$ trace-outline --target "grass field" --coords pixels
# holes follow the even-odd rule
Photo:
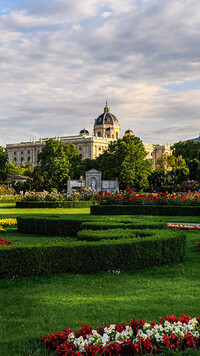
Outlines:
[[[153,320],[157,321],[159,316],[163,316],[172,313],[179,317],[183,313],[193,316],[200,316],[200,251],[196,248],[196,244],[200,239],[200,231],[189,231],[187,235],[187,254],[185,260],[181,263],[145,269],[126,273],[122,271],[118,274],[106,273],[91,275],[70,274],[23,278],[14,277],[0,281],[0,301],[1,305],[0,314],[0,356],[27,356],[31,355],[40,356],[47,355],[47,351],[40,345],[40,339],[47,331],[52,333],[70,326],[75,332],[84,323],[97,327],[106,323],[118,323],[122,321],[129,323],[130,319],[134,317],[148,321]],[[12,239],[15,243],[34,241],[41,239],[47,240],[47,237],[17,234],[16,229],[8,229],[7,238]],[[15,217],[19,214],[30,214],[26,209],[15,209],[13,205],[7,203],[5,207],[0,206],[0,218]],[[69,213],[69,209],[36,209],[31,214],[64,214]],[[162,217],[163,221],[200,222],[200,218],[186,217]],[[88,209],[77,209],[79,214],[83,213],[88,214]],[[199,355],[200,352],[191,352],[186,355]],[[161,217],[156,217],[160,221]]]

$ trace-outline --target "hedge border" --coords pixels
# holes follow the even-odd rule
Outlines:
[[[185,254],[186,236],[185,231],[171,231],[170,237],[166,237],[162,238],[153,236],[140,238],[112,240],[96,242],[84,242],[86,241],[48,243],[44,245],[40,244],[31,246],[2,246],[0,253],[0,263],[1,267],[0,274],[1,277],[21,276],[30,276],[46,274],[71,273],[96,273],[111,270],[126,270],[141,269],[152,266],[182,261]]]
[[[19,201],[21,202],[16,202],[16,208],[88,208],[94,203],[91,201],[39,201],[41,202],[37,201]]]
[[[91,215],[140,215],[163,216],[200,216],[200,206],[176,206],[154,205],[134,205],[136,206],[130,205],[94,205],[96,206],[91,206],[90,209]]]

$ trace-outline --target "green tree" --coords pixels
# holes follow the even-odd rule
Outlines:
[[[101,155],[97,159],[97,163],[100,170],[102,171],[104,179],[113,179],[118,178],[120,186],[120,189],[126,189],[127,187],[134,188],[140,190],[144,189],[148,187],[148,177],[152,170],[152,160],[146,159],[147,153],[141,140],[137,137],[128,135],[123,137],[122,139],[118,139],[117,141],[111,142],[107,150]]]
[[[0,178],[4,181],[6,179],[7,175],[7,169],[6,169],[8,162],[8,155],[7,151],[4,147],[0,146]]]
[[[73,144],[66,145],[61,141],[49,139],[46,143],[42,150],[38,155],[38,166],[35,167],[33,175],[33,179],[36,189],[49,189],[53,187],[59,190],[66,189],[67,184],[67,180],[71,177],[72,179],[77,173],[77,167],[81,162],[81,158],[77,150]]]

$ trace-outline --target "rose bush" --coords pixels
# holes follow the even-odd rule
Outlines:
[[[60,332],[53,334],[46,334],[42,339],[42,343],[49,351],[59,355],[67,356],[70,355],[82,355],[93,356],[97,355],[101,356],[108,355],[142,355],[146,353],[154,354],[157,350],[165,352],[169,349],[178,352],[187,349],[200,349],[200,317],[193,318],[185,314],[178,318],[173,315],[166,315],[165,318],[159,318],[159,324],[152,321],[148,324],[143,320],[132,319],[128,326],[126,323],[107,325],[104,327],[101,326],[96,330],[85,324],[82,325],[81,329],[74,333],[71,329],[67,328]]]
[[[2,238],[0,238],[0,245],[11,245],[14,243],[11,241],[6,240],[8,239],[5,240]]]
[[[167,192],[163,193],[160,192],[156,193],[136,193],[131,190],[128,187],[125,191],[112,193],[108,192],[100,191],[96,198],[96,199],[100,204],[111,205],[169,205],[173,205],[180,206],[188,205],[195,206],[200,205],[200,193],[196,191],[192,194],[189,190],[188,193],[173,193],[171,194]]]

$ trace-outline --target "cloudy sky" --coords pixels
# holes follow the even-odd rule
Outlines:
[[[112,113],[118,117],[123,132],[130,127],[144,142],[163,143],[171,143],[200,136],[200,0],[45,0],[0,0],[0,145],[24,141],[33,138],[75,135],[85,127],[91,134],[94,121],[102,112],[107,99]]]

